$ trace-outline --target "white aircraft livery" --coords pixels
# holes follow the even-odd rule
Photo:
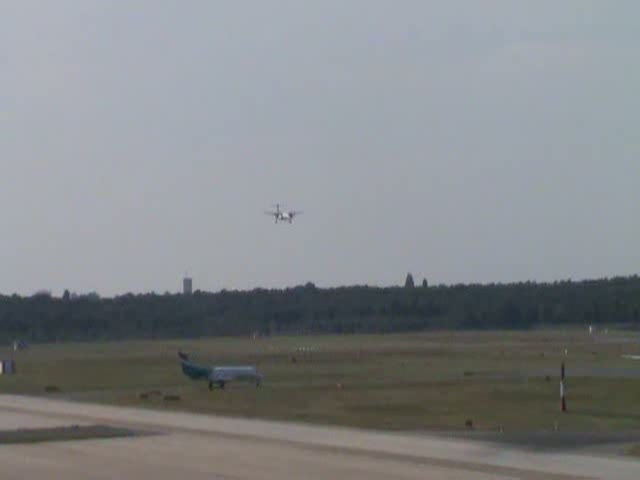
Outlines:
[[[258,372],[256,366],[215,366],[211,367],[198,365],[190,361],[189,356],[182,352],[178,352],[181,362],[181,367],[184,374],[188,377],[195,380],[202,379],[208,380],[209,384],[209,389],[212,390],[214,384],[224,390],[225,384],[233,380],[239,380],[241,379],[255,381],[256,386],[260,386],[263,378],[262,374]]]
[[[265,214],[269,215],[274,217],[276,224],[280,221],[285,222],[292,223],[294,217],[302,213],[301,211],[285,211],[280,209],[280,204],[276,204],[276,211],[265,211]]]

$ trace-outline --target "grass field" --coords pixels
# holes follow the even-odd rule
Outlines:
[[[92,439],[99,439],[125,437],[133,436],[137,433],[128,430],[100,425],[90,425],[86,426],[59,427],[49,428],[25,429],[5,431],[0,431],[0,445],[11,444],[25,444],[58,441],[66,441]]]
[[[498,332],[449,332],[393,335],[280,337],[255,339],[224,338],[197,340],[34,345],[20,352],[1,351],[3,358],[16,356],[17,375],[0,377],[0,393],[24,393],[109,403],[309,422],[395,430],[464,430],[467,419],[473,421],[473,429],[487,431],[607,431],[640,430],[640,362],[622,358],[623,354],[640,354],[640,336],[636,333],[611,332],[592,336],[583,331]],[[206,382],[194,382],[182,375],[176,353],[179,348],[192,354],[194,360],[210,364],[256,364],[266,377],[261,388],[233,382],[224,390],[209,391]],[[566,361],[568,414],[559,412],[559,373],[561,361]],[[312,349],[307,355],[296,351],[300,346]],[[179,400],[167,401],[165,395],[179,396]],[[142,398],[141,394],[151,391],[161,392]]]

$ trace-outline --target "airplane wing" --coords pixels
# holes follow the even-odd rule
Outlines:
[[[271,211],[264,211],[265,214],[273,216],[273,215],[277,215],[278,213],[279,212]]]

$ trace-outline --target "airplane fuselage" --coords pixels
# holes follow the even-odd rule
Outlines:
[[[214,383],[223,389],[226,383],[233,380],[248,380],[255,381],[257,387],[259,386],[263,378],[262,374],[258,372],[256,366],[220,366],[208,367],[197,365],[187,360],[183,360],[181,363],[182,372],[188,377],[194,380],[205,379],[209,381],[209,389],[212,389]]]
[[[214,382],[225,381],[229,381],[237,379],[252,379],[258,381],[263,377],[257,371],[256,367],[252,366],[220,366],[218,367],[213,367],[209,379]]]
[[[293,219],[293,215],[292,215],[288,213],[281,213],[277,215],[276,220],[277,221],[286,221],[291,222]]]

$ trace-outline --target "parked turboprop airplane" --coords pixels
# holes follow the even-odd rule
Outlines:
[[[284,221],[292,223],[294,217],[302,213],[301,211],[282,211],[279,204],[276,204],[276,211],[265,211],[265,214],[273,216],[276,224],[279,221]]]
[[[214,367],[201,366],[191,362],[188,355],[182,352],[178,352],[181,362],[181,367],[184,374],[193,380],[204,379],[208,380],[209,384],[209,389],[212,390],[214,384],[218,385],[222,390],[227,382],[234,380],[245,380],[249,379],[255,382],[256,386],[260,386],[263,376],[262,374],[258,372],[255,366],[212,366]]]

